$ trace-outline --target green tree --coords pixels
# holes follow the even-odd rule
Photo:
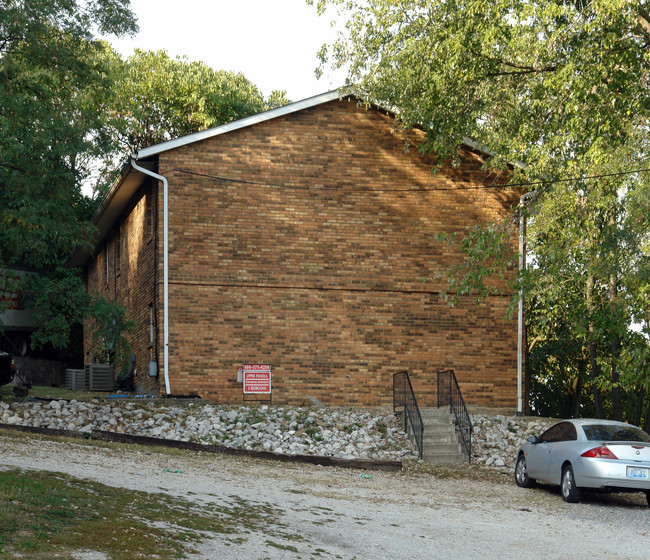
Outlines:
[[[648,387],[647,288],[649,226],[647,218],[648,172],[629,173],[646,166],[648,150],[650,23],[646,2],[639,0],[319,0],[319,12],[334,7],[347,22],[336,43],[322,48],[321,63],[349,68],[349,84],[370,99],[394,110],[403,127],[425,125],[426,139],[419,149],[436,152],[440,159],[454,159],[464,138],[473,138],[491,154],[488,165],[510,169],[511,184],[539,182],[537,202],[525,211],[531,211],[529,248],[533,260],[523,284],[529,301],[530,340],[535,342],[533,360],[540,389],[549,380],[562,380],[558,387],[591,388],[587,404],[596,415],[630,416],[631,396]],[[470,252],[485,241],[472,241],[473,231],[460,242]],[[636,321],[647,336],[635,336],[629,326]],[[578,412],[580,396],[567,406]],[[470,272],[463,277],[482,285]]]
[[[222,124],[263,111],[266,107],[265,100],[257,88],[240,73],[214,70],[202,62],[189,61],[185,58],[170,58],[165,51],[137,51],[127,59],[116,77],[114,111],[113,115],[120,146],[128,155],[141,148]]]
[[[213,69],[199,61],[190,61],[184,57],[170,58],[165,51],[138,51],[124,61],[116,53],[112,55],[111,70],[114,83],[112,95],[105,108],[114,148],[105,153],[95,185],[96,192],[102,192],[110,183],[114,170],[119,168],[118,162],[131,155],[139,149],[246,117],[289,102],[284,91],[274,91],[266,101],[258,88],[240,73]]]
[[[131,348],[128,336],[135,328],[135,323],[128,319],[125,307],[107,301],[102,296],[92,297],[91,306],[93,320],[90,324],[90,346],[89,351],[93,359],[99,362],[113,365],[118,378],[122,378],[129,373],[131,362]]]
[[[7,0],[0,5],[0,264],[27,266],[36,271],[26,287],[27,295],[40,306],[42,329],[36,343],[49,342],[60,347],[66,344],[71,324],[79,322],[84,300],[83,287],[75,272],[64,268],[64,262],[76,245],[93,236],[90,221],[90,202],[81,194],[81,185],[89,170],[88,163],[111,145],[104,117],[97,108],[110,97],[111,82],[108,70],[106,44],[94,40],[96,34],[120,34],[134,32],[137,28],[127,0],[101,0],[78,2],[71,0]]]

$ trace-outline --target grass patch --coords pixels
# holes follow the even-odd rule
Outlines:
[[[270,546],[281,550],[285,550],[294,552],[298,552],[298,550],[296,547],[289,545],[284,545],[277,543],[274,542],[270,540],[266,540],[266,544]]]
[[[85,439],[73,438],[64,436],[27,433],[9,428],[0,428],[0,437],[10,440],[21,440],[27,437],[33,441],[37,441],[63,443],[71,445],[98,448],[114,451],[117,453],[127,450],[133,452],[138,452],[147,455],[156,456],[161,455],[175,457],[182,457],[188,455],[186,450],[170,447],[149,446],[144,444],[128,444],[83,438]]]
[[[403,461],[403,466],[402,475],[406,476],[413,475],[419,475],[432,476],[440,480],[464,480],[491,483],[494,484],[510,484],[512,481],[512,470],[505,467],[501,470],[496,470],[482,465],[474,464],[470,465],[466,464],[451,466],[440,466],[414,461]]]
[[[73,390],[67,389],[63,387],[35,386],[31,387],[27,396],[23,399],[16,398],[13,392],[13,386],[3,386],[0,390],[0,400],[25,400],[29,398],[58,399],[74,400],[87,402],[94,399],[104,400],[109,393],[105,392],[96,392]]]
[[[343,426],[343,430],[349,434],[350,434],[358,430],[363,426],[357,422]]]
[[[0,558],[5,555],[34,560],[48,559],[56,557],[69,558],[73,551],[86,549],[102,552],[115,560],[185,558],[192,545],[209,536],[224,535],[236,543],[237,536],[260,530],[272,536],[285,527],[277,522],[283,511],[268,504],[250,502],[231,495],[222,505],[198,506],[190,501],[161,494],[153,494],[110,487],[94,482],[48,472],[27,472],[17,469],[0,471]]]

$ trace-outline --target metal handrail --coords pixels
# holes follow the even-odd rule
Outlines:
[[[464,402],[455,374],[453,370],[446,370],[438,373],[438,409],[442,405],[450,404],[450,411],[454,416],[456,425],[464,451],[470,464],[472,455],[472,434],[473,428],[470,416]]]
[[[393,379],[393,404],[394,414],[398,408],[402,408],[404,431],[408,434],[410,429],[416,444],[418,451],[419,458],[423,459],[423,437],[424,427],[422,419],[409,376],[407,371],[401,371],[394,374]]]

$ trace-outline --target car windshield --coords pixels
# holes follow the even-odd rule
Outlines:
[[[582,425],[587,440],[594,441],[622,441],[645,442],[650,443],[650,437],[646,432],[634,426],[607,425],[603,424],[593,425]]]

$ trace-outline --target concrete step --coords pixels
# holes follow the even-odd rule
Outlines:
[[[458,439],[455,432],[447,433],[433,433],[429,431],[425,431],[423,437],[424,446],[429,445],[449,443],[458,443]]]
[[[452,465],[464,463],[465,459],[458,441],[458,436],[449,409],[445,407],[440,409],[434,409],[430,408],[421,410],[421,415],[424,427],[423,442],[423,460],[431,464],[442,465]]]
[[[442,466],[457,465],[464,463],[466,461],[460,452],[446,454],[433,451],[425,450],[423,454],[423,460],[430,464]]]
[[[425,451],[430,451],[442,454],[460,453],[460,445],[457,443],[440,443],[427,446],[424,446]]]
[[[447,409],[425,409],[421,411],[421,416],[424,424],[441,425],[453,425],[451,415]]]
[[[431,464],[442,465],[451,465],[460,464],[466,461],[459,442],[453,419],[448,407],[442,408],[429,408],[419,409],[424,428],[423,435],[423,460]],[[410,426],[407,426],[407,434],[411,441],[415,441]]]

